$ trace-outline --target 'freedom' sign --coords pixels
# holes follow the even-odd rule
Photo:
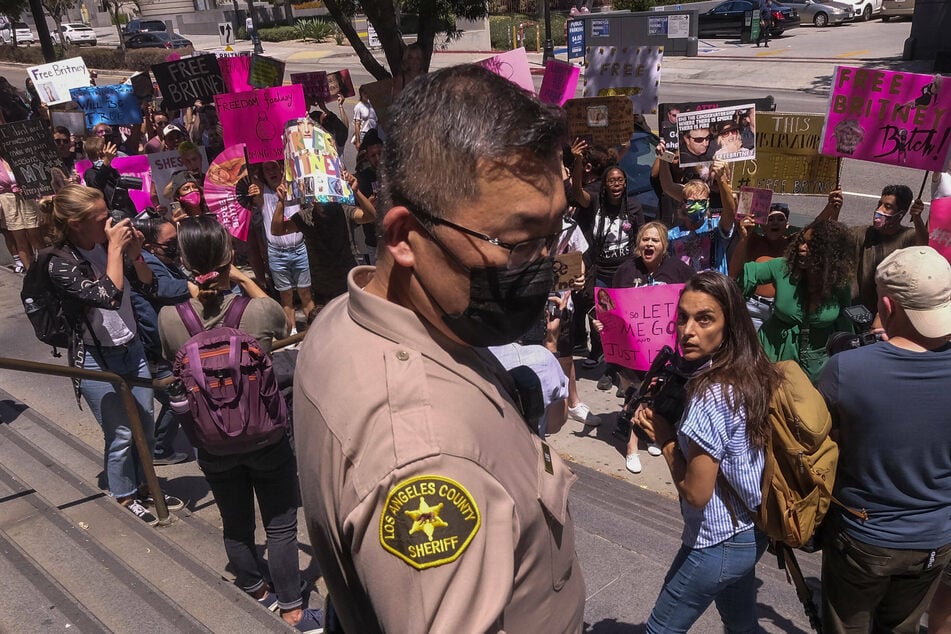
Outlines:
[[[216,56],[211,53],[153,65],[151,69],[162,93],[163,105],[175,108],[189,107],[199,100],[205,103],[211,103],[215,94],[226,93],[227,89]]]

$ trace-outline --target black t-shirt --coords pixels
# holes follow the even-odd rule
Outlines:
[[[369,199],[379,191],[379,183],[377,173],[374,168],[368,166],[357,173],[358,185],[358,190]],[[367,246],[373,248],[377,247],[377,240],[375,223],[368,223],[361,226],[364,233],[364,241]]]
[[[693,268],[678,258],[665,256],[654,275],[649,274],[640,256],[628,260],[619,266],[612,280],[612,287],[617,288],[639,287],[658,283],[671,284],[686,283],[695,273]]]
[[[291,218],[304,237],[309,261],[313,292],[322,302],[347,292],[347,275],[357,264],[352,247],[350,232],[351,215],[344,206],[338,203],[315,204],[314,210],[302,209]]]

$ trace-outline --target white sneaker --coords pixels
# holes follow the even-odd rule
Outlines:
[[[655,444],[651,443],[652,444],[648,444],[647,452],[652,456],[661,456],[662,452],[661,448]]]
[[[592,414],[589,407],[581,401],[576,406],[568,408],[568,417],[589,426],[597,426],[601,424],[601,420],[599,416]]]
[[[638,453],[634,452],[626,457],[626,466],[627,470],[631,472],[636,474],[641,472],[642,468]]]

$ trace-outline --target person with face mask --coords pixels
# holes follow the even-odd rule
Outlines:
[[[682,185],[673,182],[668,162],[661,161],[660,172],[661,180],[665,192],[680,203],[677,220],[678,225],[668,231],[669,252],[693,267],[695,271],[713,269],[725,274],[729,271],[727,255],[734,238],[735,202],[732,192],[727,164],[714,161],[711,171],[711,180],[715,180],[719,186],[723,208],[717,221],[710,217],[710,186],[701,179],[693,179]],[[657,150],[662,151],[662,143]]]
[[[209,213],[208,206],[204,199],[201,185],[197,179],[187,171],[183,170],[174,173],[167,189],[167,196],[180,204],[180,208],[172,213],[171,221],[177,222],[186,217]]]
[[[331,302],[312,324],[319,336],[306,337],[299,354],[294,390],[297,455],[308,457],[299,464],[305,516],[314,550],[344,632],[376,632],[406,629],[407,605],[413,605],[413,629],[421,631],[582,631],[585,593],[567,498],[574,477],[563,460],[530,428],[518,406],[516,382],[485,348],[514,342],[541,317],[554,283],[552,259],[567,202],[562,181],[560,150],[568,132],[563,112],[543,104],[507,80],[477,65],[460,65],[425,74],[406,86],[394,106],[381,161],[380,228],[377,267],[355,267],[347,277],[349,293]]]

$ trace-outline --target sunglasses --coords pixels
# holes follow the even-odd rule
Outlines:
[[[688,134],[688,138],[692,141],[700,143],[710,142],[711,136],[709,135],[701,137],[697,137],[689,136]]]
[[[56,138],[54,138],[54,143],[58,145],[66,145],[70,143],[70,139]]]

